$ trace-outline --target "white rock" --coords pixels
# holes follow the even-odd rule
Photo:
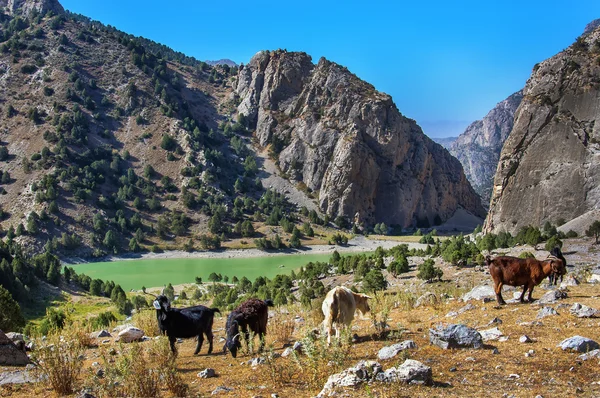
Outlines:
[[[119,341],[125,343],[130,343],[134,341],[140,340],[144,335],[144,332],[136,327],[131,326],[119,332],[118,337]]]

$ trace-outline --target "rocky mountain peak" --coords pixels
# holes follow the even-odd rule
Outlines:
[[[513,94],[496,105],[483,119],[473,122],[452,144],[449,149],[450,153],[456,157],[462,164],[467,177],[477,192],[481,195],[483,203],[486,207],[490,199],[494,176],[502,147],[513,127],[514,115],[523,98],[522,90]]]
[[[432,225],[441,223],[451,217],[460,206],[479,217],[484,214],[478,197],[467,182],[459,162],[440,146],[425,136],[416,122],[401,115],[389,95],[379,92],[340,65],[323,58],[315,65],[308,54],[279,50],[274,52],[264,51],[257,53],[240,72],[236,91],[240,98],[238,112],[246,115],[260,145],[269,147],[282,172],[317,198],[321,210],[334,217],[341,216],[359,223],[383,222],[403,227]]]
[[[596,28],[600,27],[600,19],[596,19],[587,24],[584,30],[583,35],[586,35],[592,33]]]
[[[36,12],[42,14],[52,11],[58,14],[64,13],[64,9],[58,0],[0,0],[0,6],[5,8],[11,15],[21,14],[28,17],[32,12]]]

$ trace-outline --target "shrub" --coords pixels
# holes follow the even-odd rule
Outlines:
[[[563,244],[563,243],[559,238],[558,236],[554,235],[547,240],[547,241],[545,245],[545,250],[547,251],[551,251],[554,247],[562,248]]]
[[[407,258],[403,256],[400,256],[392,261],[388,266],[388,270],[392,275],[396,276],[402,273],[405,273],[409,271],[409,264]]]
[[[531,252],[526,251],[521,253],[520,253],[518,257],[522,259],[532,258],[536,258],[535,257]]]
[[[100,313],[97,317],[91,318],[91,325],[94,330],[102,329],[110,327],[112,323],[117,322],[117,318],[111,310],[106,312]]]
[[[42,342],[37,343],[38,348],[32,354],[34,362],[38,364],[38,370],[49,382],[53,390],[60,395],[66,395],[73,394],[75,385],[83,367],[80,358],[83,351],[83,347],[75,341],[62,341],[56,336],[49,338],[42,346]]]
[[[21,67],[21,72],[25,74],[32,74],[36,72],[38,68],[37,67],[37,66],[30,64],[26,64],[22,66]]]
[[[428,259],[418,266],[418,271],[417,278],[425,280],[429,282],[436,278],[440,280],[443,275],[443,271],[439,268],[435,267],[435,263],[433,259]]]

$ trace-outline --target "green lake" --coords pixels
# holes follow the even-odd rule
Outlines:
[[[123,260],[107,262],[77,264],[72,266],[76,272],[86,274],[93,279],[112,280],[116,283],[121,285],[124,290],[139,289],[143,286],[152,287],[162,286],[169,283],[175,284],[193,283],[196,276],[202,277],[203,282],[208,282],[208,276],[213,272],[227,275],[230,279],[234,276],[240,278],[244,276],[253,281],[259,276],[271,278],[278,274],[288,274],[293,270],[297,270],[309,262],[328,261],[332,254],[291,254],[265,257],[231,258],[189,258],[167,259],[161,258],[155,259]]]

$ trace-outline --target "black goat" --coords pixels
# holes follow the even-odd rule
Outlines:
[[[550,255],[555,257],[563,261],[565,267],[567,266],[567,262],[561,251],[559,247],[555,247],[550,251]],[[563,275],[559,275],[553,273],[549,275],[549,284],[552,285],[557,285],[558,280],[559,276],[560,276],[560,282],[562,283],[563,279]]]
[[[253,298],[246,301],[239,306],[229,314],[226,325],[227,339],[223,351],[229,350],[234,359],[237,355],[237,351],[241,346],[239,329],[241,328],[246,343],[249,343],[249,333],[248,328],[258,335],[260,340],[259,353],[264,348],[264,337],[266,334],[266,330],[268,318],[268,307],[273,305],[272,300],[261,300]]]
[[[215,312],[220,312],[218,308],[209,308],[201,305],[184,308],[171,308],[169,300],[166,296],[161,294],[156,299],[153,303],[156,311],[159,328],[163,334],[168,336],[172,352],[176,354],[175,342],[177,338],[189,338],[197,336],[198,340],[194,356],[200,352],[204,339],[205,334],[209,342],[208,354],[212,353],[213,345],[213,338],[212,329]]]

